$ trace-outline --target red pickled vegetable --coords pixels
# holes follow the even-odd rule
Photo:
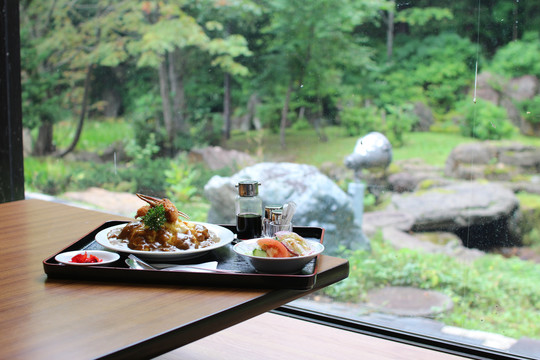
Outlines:
[[[258,239],[257,243],[261,248],[261,249],[265,251],[269,257],[290,257],[290,254],[286,247],[280,242],[277,240],[268,238]]]
[[[88,255],[86,251],[84,254],[78,254],[73,257],[72,256],[71,262],[78,263],[95,263],[102,262],[102,259],[99,258],[94,255]]]

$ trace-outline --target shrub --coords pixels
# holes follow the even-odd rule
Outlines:
[[[380,111],[375,107],[370,107],[350,106],[342,110],[340,114],[341,118],[341,122],[345,129],[346,133],[350,136],[362,136],[380,127],[381,121]]]
[[[454,104],[462,98],[463,90],[470,85],[470,74],[474,69],[475,45],[467,39],[451,33],[444,33],[419,39],[409,39],[401,46],[395,48],[392,64],[384,70],[381,79],[373,79],[373,100],[380,106],[387,104],[396,104],[418,100],[428,103],[436,112],[443,113],[454,107]]]
[[[508,77],[516,77],[524,75],[534,75],[540,78],[540,40],[538,32],[529,32],[524,34],[521,40],[513,41],[498,50],[493,59],[489,67],[489,71]]]
[[[540,96],[535,96],[534,98],[527,100],[522,101],[519,105],[519,107],[522,111],[522,115],[525,120],[531,123],[540,123]]]
[[[405,104],[398,106],[386,106],[388,113],[386,120],[386,134],[393,146],[400,147],[404,144],[404,134],[410,132],[415,123],[418,121],[418,117],[413,112],[413,108],[412,104]]]
[[[122,171],[123,176],[128,178],[135,182],[136,186],[135,192],[154,194],[158,196],[165,196],[166,178],[164,173],[169,165],[169,160],[155,156],[159,151],[159,147],[157,146],[154,133],[149,134],[147,144],[143,147],[139,146],[135,141],[128,142],[126,148],[126,152],[133,160]]]
[[[25,187],[27,190],[40,192],[45,194],[54,195],[64,192],[72,181],[72,173],[70,168],[65,166],[63,162],[57,160],[52,158],[28,158],[24,160],[25,183]]]
[[[166,191],[167,197],[173,200],[173,202],[180,203],[185,203],[190,201],[197,192],[197,188],[193,185],[196,178],[200,176],[199,172],[195,170],[194,166],[189,164],[186,156],[182,155],[171,161],[167,169],[164,170],[164,174],[166,178],[167,187]]]
[[[476,103],[468,102],[462,102],[458,107],[464,116],[463,121],[460,127],[462,135],[485,140],[497,140],[511,137],[515,132],[514,126],[508,121],[508,117],[505,109],[482,99],[478,99]]]

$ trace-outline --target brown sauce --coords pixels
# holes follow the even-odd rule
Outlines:
[[[180,221],[174,224],[167,224],[161,229],[156,231],[146,228],[142,222],[138,221],[129,223],[122,228],[120,232],[112,232],[108,235],[109,239],[116,238],[133,250],[148,251],[171,251],[195,249],[207,247],[215,243],[219,238],[202,225]]]

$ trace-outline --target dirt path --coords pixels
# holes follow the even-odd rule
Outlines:
[[[133,217],[138,208],[146,204],[146,203],[138,198],[135,194],[109,191],[102,189],[93,187],[81,192],[67,192],[61,195],[59,198],[86,206],[91,208],[129,217]]]

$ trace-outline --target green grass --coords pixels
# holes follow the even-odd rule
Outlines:
[[[99,120],[91,119],[85,121],[82,133],[76,148],[78,150],[96,152],[101,154],[105,148],[117,141],[122,141],[126,139],[132,139],[134,136],[134,131],[131,124],[123,119],[109,119]],[[77,126],[77,121],[73,119],[60,122],[54,125],[53,140],[59,149],[67,148],[71,143],[75,134]]]
[[[244,151],[263,161],[288,161],[319,166],[325,163],[343,164],[344,158],[352,152],[359,137],[351,137],[346,135],[343,129],[336,127],[327,127],[324,131],[328,141],[322,141],[313,129],[299,131],[287,128],[285,140],[286,148],[281,148],[279,133],[273,133],[269,130],[242,132],[233,132],[232,136],[225,146],[229,149]],[[412,159],[422,159],[426,164],[443,167],[453,148],[462,143],[473,142],[477,140],[452,133],[417,132],[405,134],[404,139],[405,144],[400,147],[393,147],[393,161]],[[540,146],[540,138],[518,135],[513,138],[505,141],[510,142],[517,141],[527,145]]]
[[[329,127],[324,131],[329,141],[322,141],[313,129],[304,130],[300,131],[291,129],[287,129],[285,139],[286,148],[281,147],[279,133],[274,133],[267,129],[259,131],[241,132],[233,132],[232,136],[225,146],[227,149],[234,149],[247,152],[261,161],[282,161],[308,164],[319,166],[326,162],[339,163],[343,163],[344,157],[352,152],[356,142],[356,138],[347,137],[341,129],[336,127]]]

